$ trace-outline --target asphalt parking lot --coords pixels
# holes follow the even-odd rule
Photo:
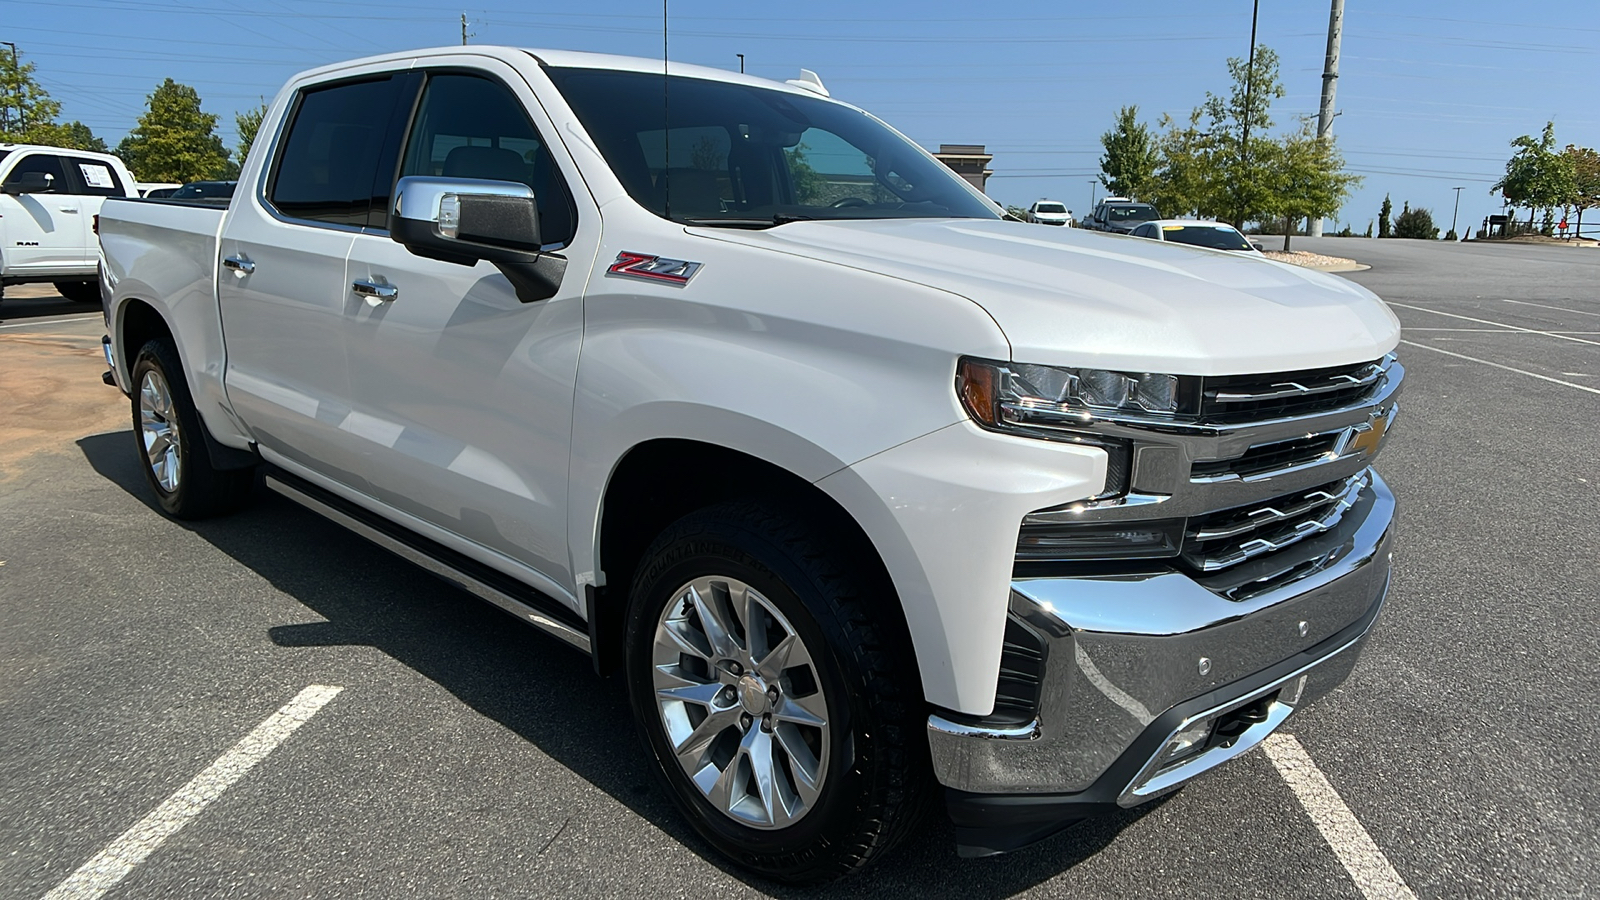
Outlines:
[[[107,897],[808,896],[729,870],[698,840],[648,780],[619,679],[597,680],[583,657],[272,494],[233,518],[184,525],[156,513],[141,477],[123,396],[100,383],[98,312],[34,289],[9,288],[0,312],[0,770],[0,897],[43,897],[90,862],[128,871]],[[1389,299],[1406,327],[1401,355],[1410,373],[1396,432],[1379,465],[1402,504],[1394,590],[1359,666],[1344,688],[1290,720],[1273,756],[1258,750],[1155,805],[1088,823],[1013,856],[960,861],[941,822],[834,894],[869,897],[1510,897],[1584,897],[1600,885],[1600,779],[1590,761],[1600,741],[1600,577],[1600,251],[1527,245],[1482,247],[1399,241],[1297,239],[1295,248],[1357,258],[1373,268],[1347,276]],[[165,809],[164,842],[112,842]],[[1283,755],[1299,747],[1316,777],[1296,783]],[[58,896],[95,897],[92,877]]]

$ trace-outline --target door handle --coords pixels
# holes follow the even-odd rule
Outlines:
[[[75,207],[58,207],[59,210],[65,213],[70,213],[74,214],[79,213],[79,209]]]
[[[394,301],[398,295],[398,287],[383,282],[365,281],[354,281],[351,288],[357,295],[382,301]]]
[[[255,268],[255,263],[248,259],[236,256],[230,256],[223,259],[223,267],[234,270],[243,274],[249,274],[253,272]]]

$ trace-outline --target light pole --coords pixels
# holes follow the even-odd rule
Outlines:
[[[1454,209],[1452,217],[1452,222],[1450,232],[1455,233],[1457,217],[1459,210],[1459,201],[1461,192],[1465,187],[1457,186],[1452,189],[1456,192]],[[1459,234],[1457,238],[1459,241]]]
[[[1091,213],[1095,205],[1098,180],[1096,179],[1091,179],[1087,182],[1091,185],[1091,202],[1089,206]]]
[[[740,69],[739,70],[741,74],[745,74],[745,55],[741,53],[737,53],[736,55],[739,60]]]
[[[1253,65],[1257,33],[1257,25],[1259,10],[1259,0],[1254,0],[1253,5],[1251,37],[1247,66],[1246,93],[1243,114],[1239,175],[1241,179],[1248,180],[1248,141],[1250,125],[1253,90]],[[1233,223],[1236,228],[1242,228],[1245,211],[1242,206],[1244,184],[1236,185],[1237,197],[1239,204],[1235,211],[1237,221]]]

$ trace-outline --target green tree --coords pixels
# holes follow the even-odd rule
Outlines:
[[[1529,226],[1531,230],[1535,213],[1542,208],[1548,214],[1553,208],[1570,202],[1575,192],[1572,159],[1556,150],[1552,121],[1547,123],[1538,139],[1524,134],[1509,142],[1516,152],[1506,163],[1505,175],[1490,190],[1500,192],[1513,206],[1529,210]]]
[[[1276,151],[1264,179],[1267,188],[1263,206],[1285,220],[1284,250],[1288,252],[1295,221],[1304,218],[1319,218],[1335,215],[1353,188],[1362,179],[1343,171],[1344,163],[1332,137],[1317,138],[1309,120],[1303,120],[1300,129],[1285,136]]]
[[[80,121],[59,124],[60,103],[52,99],[34,76],[35,64],[15,59],[8,53],[0,50],[0,142],[26,143],[102,152],[106,150],[104,142],[93,135],[92,130]]]
[[[810,164],[805,153],[807,147],[803,142],[784,151],[795,194],[796,202],[803,205],[812,204],[820,200],[826,187],[824,179]]]
[[[1438,239],[1439,230],[1433,223],[1431,211],[1421,208],[1413,209],[1409,207],[1409,202],[1406,202],[1400,215],[1396,218],[1393,235],[1397,238],[1432,240]]]
[[[1103,134],[1100,139],[1105,151],[1100,161],[1101,170],[1100,181],[1111,193],[1137,199],[1147,199],[1146,193],[1159,163],[1159,156],[1147,126],[1138,121],[1138,106],[1125,106],[1119,111],[1113,129]]]
[[[1391,237],[1391,230],[1392,202],[1389,195],[1386,193],[1380,212],[1378,223],[1378,238],[1384,238]]]
[[[188,182],[225,176],[230,170],[230,159],[220,137],[214,132],[219,116],[202,111],[200,99],[195,89],[166,78],[147,99],[147,109],[128,136],[115,149],[141,181]]]
[[[1585,209],[1600,208],[1600,153],[1593,148],[1579,147],[1569,144],[1562,153],[1568,158],[1572,176],[1572,190],[1571,205],[1576,208],[1577,216],[1575,235],[1581,237],[1582,216]]]
[[[267,106],[263,98],[258,105],[244,112],[236,113],[235,120],[239,141],[235,154],[235,159],[240,167],[246,160],[267,111]]]
[[[1144,192],[1147,200],[1168,216],[1216,216],[1222,207],[1221,176],[1217,169],[1217,157],[1212,136],[1200,128],[1201,110],[1196,108],[1185,123],[1180,124],[1170,116],[1164,116],[1159,122],[1162,132],[1156,143],[1158,166]]]
[[[1223,177],[1224,202],[1227,215],[1237,228],[1247,220],[1272,216],[1274,209],[1269,182],[1277,150],[1276,143],[1268,135],[1272,122],[1270,116],[1271,102],[1286,95],[1278,76],[1279,64],[1277,54],[1269,47],[1257,45],[1253,65],[1244,58],[1228,58],[1227,65],[1233,84],[1227,97],[1208,93],[1203,108],[1210,122],[1209,133],[1215,141],[1218,170]],[[1247,131],[1250,136],[1248,143],[1243,139]]]

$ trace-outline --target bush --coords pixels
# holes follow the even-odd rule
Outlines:
[[[1354,235],[1351,228],[1347,223],[1334,235],[1338,237],[1353,237]]]
[[[1458,233],[1453,229],[1447,231],[1444,240],[1452,242],[1457,242],[1459,239]]]
[[[1394,237],[1415,239],[1434,240],[1438,238],[1439,230],[1434,224],[1430,211],[1422,208],[1411,209],[1407,202],[1401,213],[1395,220],[1393,232]]]

